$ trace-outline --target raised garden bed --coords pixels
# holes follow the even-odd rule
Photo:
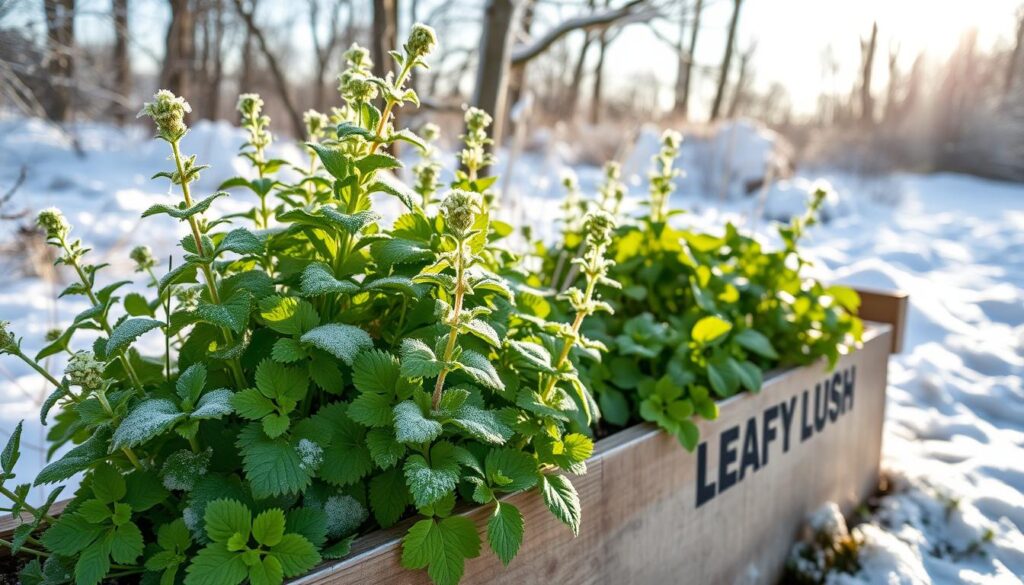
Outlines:
[[[699,422],[701,442],[694,454],[684,451],[672,437],[647,424],[636,425],[598,441],[586,475],[572,478],[583,505],[583,527],[576,538],[547,511],[537,491],[509,496],[507,500],[522,510],[529,536],[518,556],[505,568],[493,554],[468,560],[463,583],[691,583],[773,582],[781,575],[789,548],[808,514],[827,501],[835,501],[847,514],[877,488],[889,354],[900,351],[906,308],[906,294],[860,291],[864,300],[860,315],[868,321],[862,347],[829,371],[823,363],[768,374],[759,394],[742,393],[721,403],[719,419]],[[430,584],[425,572],[405,570],[400,563],[402,538],[410,522],[357,539],[349,556],[295,580],[294,584]],[[466,510],[484,537],[490,507]]]

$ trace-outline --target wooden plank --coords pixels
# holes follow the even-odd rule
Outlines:
[[[892,353],[899,354],[903,349],[909,298],[908,293],[901,291],[886,291],[856,288],[861,300],[861,304],[858,314],[863,320],[889,324],[893,327],[892,336],[893,342]]]
[[[484,544],[481,556],[467,562],[463,584],[504,584],[559,583],[612,585],[631,584],[775,582],[781,573],[787,553],[808,515],[826,501],[835,501],[848,513],[877,487],[884,413],[887,364],[893,334],[889,325],[871,325],[862,349],[842,359],[832,373],[821,363],[772,375],[759,394],[740,394],[722,403],[718,420],[700,422],[702,442],[696,453],[687,453],[672,438],[647,425],[637,425],[598,442],[586,476],[571,478],[583,502],[583,524],[577,539],[548,512],[537,492],[507,497],[525,516],[526,536],[520,553],[506,568],[486,546],[486,520],[491,506],[471,510],[465,514],[476,521]],[[407,525],[356,540],[353,555],[292,582],[296,584],[430,584],[424,571],[407,572],[400,564],[400,539]],[[714,495],[698,503],[698,491],[714,483]],[[824,416],[815,421],[815,396]]]

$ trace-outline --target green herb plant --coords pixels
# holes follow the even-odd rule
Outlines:
[[[491,217],[489,179],[477,175],[494,158],[486,152],[488,114],[469,110],[462,171],[442,198],[437,176],[420,175],[416,191],[389,174],[402,166],[384,148],[400,140],[424,150],[426,142],[409,130],[393,128],[394,111],[419,99],[406,85],[437,44],[432,28],[416,24],[402,50],[391,53],[397,72],[374,78],[367,50],[353,45],[339,87],[344,104],[327,114],[306,112],[308,161],[271,159],[272,137],[259,95],[242,95],[238,110],[247,138],[241,152],[252,172],[229,180],[212,194],[200,194],[197,181],[204,167],[185,151],[187,101],[164,90],[142,109],[171,153],[172,167],[155,175],[170,182],[180,201],[152,206],[143,213],[148,223],[162,217],[188,226],[178,259],[164,270],[146,247],[132,251],[144,291],[118,294],[128,282],[98,285],[102,265],[89,264],[87,246],[71,238],[72,227],[56,209],[42,212],[38,221],[78,279],[63,294],[83,296],[90,305],[33,357],[6,327],[0,328],[0,351],[28,363],[54,387],[40,414],[53,447],[70,446],[30,483],[15,483],[22,426],[16,429],[0,458],[0,490],[22,522],[4,545],[24,560],[21,583],[93,585],[111,579],[166,585],[274,585],[308,572],[324,560],[344,557],[356,535],[416,517],[402,542],[402,563],[443,585],[459,582],[467,559],[480,555],[483,543],[471,521],[453,512],[459,501],[491,506],[485,540],[501,562],[510,563],[525,537],[522,513],[502,495],[536,488],[553,514],[576,534],[582,521],[579,497],[564,473],[582,474],[594,447],[587,426],[598,408],[581,380],[586,367],[600,360],[603,346],[582,334],[583,322],[608,307],[599,296],[615,287],[608,275],[612,219],[603,213],[582,219],[581,290],[569,290],[560,300],[531,286],[531,274],[504,241],[513,227]],[[404,212],[388,227],[372,207],[374,195],[395,197]],[[230,192],[254,202],[245,214],[218,216],[215,204]],[[65,481],[80,475],[81,484],[58,517],[50,511]],[[72,354],[62,377],[51,375],[39,362],[60,353]],[[47,501],[34,507],[27,499],[32,486],[54,486]],[[547,319],[571,313],[569,323]]]

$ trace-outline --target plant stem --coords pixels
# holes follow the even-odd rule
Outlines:
[[[589,313],[583,309],[579,309],[576,314],[571,328],[572,332],[571,336],[565,338],[562,349],[554,365],[556,371],[559,370],[568,358],[570,352],[579,336],[579,330],[585,317]],[[584,305],[589,305],[593,294],[597,279],[588,275],[586,290],[584,296]],[[545,389],[542,394],[545,400],[549,398],[557,381],[557,377],[553,375],[548,378]]]
[[[100,389],[95,394],[105,412],[116,422],[118,418],[114,413],[106,397],[104,390]],[[131,448],[129,447],[123,447],[122,451],[137,470],[142,470],[141,464]]]
[[[450,362],[456,345],[465,289],[463,242],[460,238],[457,242],[456,259],[456,280],[452,318],[448,339],[443,358],[445,364]],[[432,407],[436,410],[440,404],[445,379],[449,369],[446,365],[439,374],[435,386],[432,397]]]
[[[40,557],[50,557],[50,554],[46,552],[40,551],[24,546],[22,546],[18,551],[28,553]],[[6,540],[0,538],[0,545],[3,545],[9,549],[13,549],[13,544]]]
[[[192,200],[190,191],[189,182],[185,176],[179,144],[179,140],[171,143],[173,156],[180,181],[181,188],[186,207],[192,207]],[[221,301],[213,274],[208,263],[200,262],[200,266],[203,272],[212,303],[220,305]],[[192,233],[197,253],[201,257],[205,257],[199,227],[194,216],[189,216],[188,220]],[[247,386],[239,360],[235,358],[228,361],[230,367],[238,389],[242,389]],[[234,336],[228,328],[220,327],[226,342],[230,346],[235,344]]]
[[[392,100],[388,99],[380,120],[375,131],[376,136],[370,150],[370,154],[374,154],[382,143],[380,139],[383,131],[390,117],[394,107],[397,102]],[[409,60],[403,67],[395,83],[395,88],[401,88],[404,84],[412,68],[412,63],[416,60]]]
[[[0,485],[0,493],[14,502],[19,502],[23,508],[34,516],[39,517],[40,515],[40,509],[32,506],[2,485]],[[47,514],[43,514],[42,519],[52,524],[56,521],[53,517]]]

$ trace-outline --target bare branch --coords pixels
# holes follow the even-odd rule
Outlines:
[[[657,15],[657,10],[649,7],[646,0],[631,0],[619,8],[566,20],[546,33],[532,44],[514,48],[511,57],[512,66],[522,65],[543,53],[553,44],[569,33],[579,29],[587,30],[609,26],[615,24],[621,25],[629,23],[647,21]]]

